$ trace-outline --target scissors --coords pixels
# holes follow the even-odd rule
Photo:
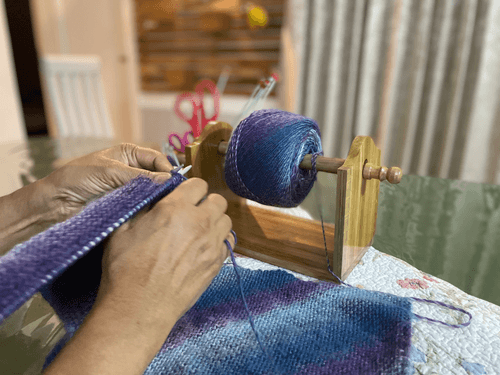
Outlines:
[[[185,146],[191,143],[189,137],[190,134],[195,139],[200,136],[201,132],[210,121],[214,121],[218,118],[220,103],[220,94],[215,83],[210,80],[202,80],[195,88],[195,93],[186,92],[177,96],[174,108],[175,112],[180,119],[188,123],[192,130],[187,132],[182,136],[176,133],[171,133],[169,136],[169,143],[176,151],[184,153],[185,149]],[[207,119],[205,114],[204,101],[204,89],[208,90],[214,102],[214,113],[212,117]],[[191,103],[193,110],[192,117],[188,118],[185,113],[181,110],[181,106],[184,101],[188,101]],[[174,140],[174,139],[177,139],[178,143],[182,146],[178,148]]]

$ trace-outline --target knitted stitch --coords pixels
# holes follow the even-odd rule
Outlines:
[[[251,270],[239,268],[245,294],[258,331],[269,355],[274,361],[281,374],[405,374],[409,369],[409,352],[411,332],[411,303],[406,299],[389,295],[380,295],[364,290],[339,286],[334,283],[303,281],[282,270],[270,271]],[[160,351],[146,370],[146,375],[169,374],[275,374],[274,366],[260,348],[249,323],[232,265],[226,265],[194,306],[177,322]]]
[[[404,374],[409,368],[409,352],[411,333],[411,303],[408,299],[351,288],[344,288],[332,283],[300,281],[285,271],[261,271],[239,270],[245,295],[257,329],[269,355],[275,362],[276,368],[259,346],[248,320],[234,271],[225,265],[195,305],[177,322],[160,351],[146,370],[145,374],[276,374],[275,368],[287,374]],[[146,178],[140,178],[90,204],[76,216],[47,230],[13,249],[0,260],[0,321],[40,290],[64,323],[67,333],[46,360],[46,366],[73,335],[94,303],[101,276],[102,249],[98,245],[106,236],[145,207],[169,193],[183,180],[182,176],[176,174],[165,185],[159,185]]]

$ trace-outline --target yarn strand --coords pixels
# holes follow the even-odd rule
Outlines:
[[[453,306],[453,305],[437,301],[427,299],[423,299],[415,297],[409,297],[409,299],[419,303],[424,303],[433,304],[453,310],[458,311],[468,316],[469,320],[465,322],[457,324],[452,324],[448,323],[438,320],[430,318],[425,317],[414,313],[415,317],[420,320],[425,320],[430,322],[437,323],[453,328],[460,328],[468,326],[471,322],[472,318],[472,314],[465,310],[461,308]],[[335,278],[341,284],[348,287],[355,288],[355,287],[343,281],[332,271],[329,260],[327,249],[326,234],[325,235],[324,223],[321,211],[320,212],[320,216],[322,228],[324,244],[328,270]],[[383,294],[391,294],[386,292],[374,291]]]
[[[223,240],[230,252],[230,255],[233,266],[235,272],[241,295],[248,317],[251,327],[256,337],[256,339],[262,351],[267,357],[272,364],[275,370],[277,370],[275,361],[274,361],[265,348],[262,342],[254,323],[253,317],[247,304],[243,289],[242,283],[237,264],[236,263],[233,249],[231,245],[227,239]],[[234,236],[235,246],[237,242],[237,237],[235,231],[231,230],[232,235]]]
[[[425,317],[414,313],[415,317],[420,320],[425,320],[430,322],[437,323],[453,328],[460,328],[468,326],[471,322],[472,318],[472,314],[462,308],[456,307],[450,304],[443,303],[443,302],[426,299],[423,299],[415,297],[409,297],[409,299],[419,303],[424,303],[433,304],[453,310],[458,311],[468,316],[469,320],[465,322],[457,324],[452,324],[448,323],[438,320],[430,318]],[[325,229],[324,225],[324,221],[320,204],[319,199],[317,199],[317,206],[320,217],[325,251],[325,255],[327,263],[328,270],[332,275],[340,284],[348,287],[355,288],[355,287],[341,280],[333,271],[330,264],[328,255]],[[313,170],[315,170],[315,159],[313,154],[314,163],[312,163],[313,167]],[[390,293],[379,292],[381,291],[374,291],[383,294],[388,294]],[[319,189],[319,184],[316,188]],[[319,193],[318,196],[322,196]]]

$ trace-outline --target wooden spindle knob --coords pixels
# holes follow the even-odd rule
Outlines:
[[[388,169],[387,178],[388,181],[392,184],[397,184],[402,181],[401,180],[403,175],[402,169],[398,167],[392,167]]]
[[[381,166],[375,166],[367,162],[363,170],[363,178],[370,180],[371,179],[378,179],[382,181],[386,180],[392,184],[397,184],[401,181],[402,177],[402,170],[397,167],[393,167],[389,168]]]

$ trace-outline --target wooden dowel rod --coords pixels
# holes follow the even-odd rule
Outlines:
[[[320,156],[318,156],[316,160],[316,170],[331,173],[337,173],[339,167],[341,167],[344,163],[346,159],[336,158],[331,158]],[[312,169],[312,162],[311,164],[312,155],[307,153],[302,161],[299,166],[303,169]]]
[[[316,162],[316,170],[331,173],[337,173],[338,168],[344,164],[345,159],[334,158],[330,158],[319,156]],[[307,154],[302,161],[299,166],[304,169],[312,169],[311,159],[313,155]],[[228,142],[220,142],[218,148],[219,153],[226,154],[228,145]]]
[[[218,148],[219,153],[226,155],[225,154],[227,153],[228,143],[223,141],[219,143]]]
[[[393,184],[396,184],[400,182],[402,177],[402,172],[400,168],[394,167],[390,168],[374,166],[367,164],[364,171],[363,176],[366,179],[380,179],[381,181],[386,180]],[[316,169],[319,171],[331,173],[337,173],[339,167],[343,165],[346,159],[336,158],[331,158],[320,156],[317,157],[316,164]],[[312,155],[306,154],[299,166],[304,169],[312,169],[312,165],[311,161]],[[219,153],[226,154],[228,146],[228,142],[219,142],[218,149]],[[185,164],[185,154],[178,154],[177,156],[181,164]]]

